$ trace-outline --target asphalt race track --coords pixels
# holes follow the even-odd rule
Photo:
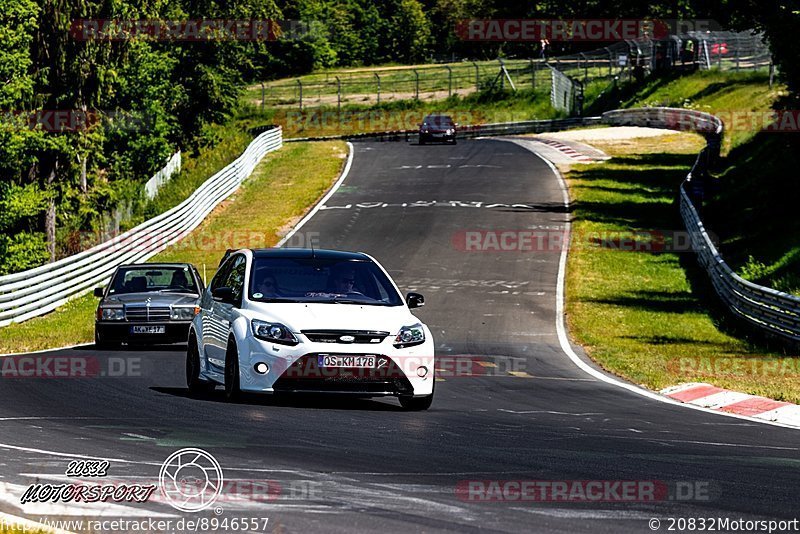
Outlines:
[[[269,531],[288,532],[652,532],[650,518],[660,518],[660,531],[667,531],[671,518],[794,519],[800,482],[800,443],[797,431],[683,408],[642,397],[584,373],[563,353],[556,335],[556,288],[560,252],[464,251],[465,231],[563,230],[567,218],[557,177],[543,161],[515,143],[479,139],[452,146],[421,146],[403,143],[356,143],[352,170],[343,185],[299,232],[323,247],[368,252],[386,266],[403,290],[424,293],[428,305],[417,312],[436,336],[437,357],[448,359],[430,412],[403,413],[395,399],[372,400],[335,398],[255,399],[228,405],[220,392],[207,401],[188,398],[184,380],[185,345],[101,352],[89,347],[35,355],[37,359],[67,356],[88,366],[95,378],[3,378],[0,387],[0,510],[19,515],[18,497],[33,482],[62,481],[70,455],[110,459],[109,480],[156,484],[160,464],[179,447],[201,447],[216,456],[237,496],[255,488],[251,499],[222,494],[216,506],[196,517],[269,517]],[[457,493],[472,481],[648,481],[668,490],[653,500],[610,497],[601,502],[512,500],[475,501],[481,494]],[[101,512],[107,517],[182,516],[162,501],[139,504],[66,506],[38,505],[24,509],[27,516],[36,520],[44,513],[89,515]]]

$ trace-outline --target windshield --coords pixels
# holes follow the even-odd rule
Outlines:
[[[256,258],[251,272],[249,294],[251,300],[271,302],[353,303],[382,306],[398,306],[404,302],[388,278],[374,262],[362,260],[339,260],[272,258]]]
[[[194,278],[189,270],[189,266],[165,266],[153,267],[144,265],[140,267],[121,268],[116,274],[112,282],[109,294],[123,294],[147,292],[170,292],[199,294]]]
[[[425,117],[423,123],[429,126],[449,128],[453,127],[453,122],[451,117],[447,116],[434,115],[430,115]]]

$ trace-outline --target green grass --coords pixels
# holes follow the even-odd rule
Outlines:
[[[723,158],[717,170],[716,193],[706,204],[703,216],[707,227],[719,237],[723,256],[732,268],[751,281],[800,296],[800,220],[796,215],[800,199],[800,182],[792,178],[800,166],[800,141],[798,133],[761,132],[762,117],[786,96],[785,87],[778,85],[769,89],[767,74],[708,71],[684,77],[653,81],[625,102],[625,106],[658,105],[685,107],[717,114],[726,124],[726,133],[723,145]],[[734,121],[735,112],[740,119]]]
[[[69,302],[55,311],[44,316],[31,319],[22,323],[14,324],[0,328],[0,354],[19,353],[58,347],[69,345],[93,342],[94,338],[94,315],[97,307],[98,299],[89,293]]]
[[[690,133],[613,143],[596,143],[614,158],[598,166],[574,168],[567,175],[574,208],[574,242],[569,256],[567,286],[567,309],[570,331],[596,361],[605,368],[634,382],[656,390],[683,382],[703,381],[731,389],[793,402],[800,402],[800,367],[795,360],[748,343],[723,314],[714,309],[713,296],[708,294],[705,273],[698,268],[691,252],[663,252],[625,251],[594,245],[590,238],[646,230],[670,231],[683,229],[674,202],[676,189],[704,141]]]
[[[795,177],[800,164],[800,140],[797,133],[760,133],[749,141],[731,151],[718,178],[717,193],[707,204],[704,215],[708,226],[720,237],[722,254],[731,266],[746,278],[754,282],[788,292],[800,295],[800,220],[797,216],[797,210],[800,205],[800,185]]]
[[[756,111],[767,111],[786,90],[781,86],[776,86],[770,90],[768,74],[760,71],[735,73],[712,70],[698,72],[688,76],[678,76],[650,80],[631,97],[623,101],[623,107],[663,106],[687,108],[714,114],[719,116],[728,124],[733,112]],[[747,123],[744,128],[728,128],[723,145],[723,152],[727,153],[733,148],[747,142],[754,137],[758,130]]]
[[[297,143],[286,145],[280,150],[267,156],[237,192],[215,209],[202,225],[183,240],[154,257],[151,261],[173,261],[194,263],[200,270],[205,263],[207,280],[213,275],[219,260],[226,248],[238,246],[267,247],[276,244],[283,232],[315,203],[333,183],[343,165],[346,148],[344,142],[326,142],[322,143]],[[93,341],[94,315],[98,300],[91,295],[85,295],[46,315],[22,323],[0,328],[0,354],[24,352]],[[215,165],[202,163],[197,166],[212,169]]]

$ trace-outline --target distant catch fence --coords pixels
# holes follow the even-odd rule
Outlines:
[[[620,82],[641,79],[654,72],[672,70],[718,69],[736,71],[767,69],[773,71],[770,53],[762,35],[751,32],[691,32],[655,40],[650,39],[628,40],[591,50],[567,55],[521,59],[500,59],[492,61],[464,61],[455,63],[391,67],[379,69],[356,69],[317,74],[263,83],[248,90],[249,101],[264,108],[301,110],[322,107],[341,109],[349,105],[372,105],[405,100],[440,101],[489,89],[509,90],[532,89],[550,93],[552,107],[569,115],[581,115],[583,106],[584,92],[589,83],[598,82],[610,86]]]

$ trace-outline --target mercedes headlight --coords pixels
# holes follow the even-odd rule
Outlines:
[[[424,329],[420,323],[414,325],[401,328],[395,339],[393,344],[395,348],[404,348],[419,345],[425,342],[425,338]]]
[[[113,321],[124,320],[125,316],[124,309],[121,307],[101,307],[98,312],[98,319],[106,321]]]
[[[250,322],[253,335],[257,338],[263,340],[279,344],[288,345],[295,345],[299,343],[298,339],[294,335],[285,325],[278,323],[273,323],[254,319]]]
[[[171,320],[192,320],[199,310],[199,308],[193,306],[191,307],[174,307],[171,309],[170,316]]]

